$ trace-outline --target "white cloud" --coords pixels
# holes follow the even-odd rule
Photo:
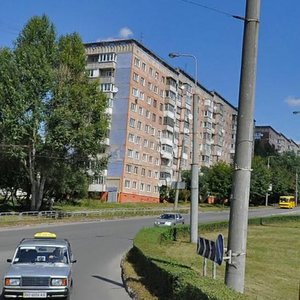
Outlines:
[[[120,29],[119,33],[119,37],[123,39],[127,39],[128,38],[132,35],[133,35],[133,33],[128,27],[124,27]]]
[[[127,39],[134,34],[133,33],[128,27],[124,27],[119,30],[118,37],[115,36],[115,37],[110,36],[112,37],[103,38],[99,38],[96,40],[97,42],[106,41],[110,41],[123,39]]]
[[[285,101],[289,106],[294,107],[300,106],[300,98],[298,97],[299,98],[295,97],[290,97],[292,96],[288,97],[285,100]]]

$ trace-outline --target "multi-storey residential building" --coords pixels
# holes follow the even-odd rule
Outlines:
[[[100,89],[107,94],[109,105],[108,113],[111,117],[111,124],[109,130],[109,137],[106,141],[109,161],[107,170],[90,185],[90,191],[108,193],[108,198],[113,201],[117,199],[121,202],[146,201],[158,202],[159,198],[159,187],[163,185],[169,185],[178,180],[179,170],[190,169],[192,142],[192,120],[193,116],[192,97],[194,92],[199,95],[199,121],[200,165],[210,166],[217,161],[223,160],[230,163],[232,159],[237,112],[228,102],[215,92],[210,92],[198,83],[190,76],[182,70],[175,69],[137,41],[133,40],[115,40],[86,44],[87,64],[87,71],[91,79],[99,80]]]
[[[259,140],[263,143],[267,143],[272,146],[273,146],[275,150],[279,153],[290,151],[294,152],[296,155],[300,155],[300,147],[296,142],[291,139],[289,139],[283,135],[284,134],[278,132],[270,126],[255,126],[255,140]]]

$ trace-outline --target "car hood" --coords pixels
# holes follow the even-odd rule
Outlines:
[[[7,276],[49,276],[53,277],[68,276],[68,275],[70,271],[70,266],[63,264],[44,264],[38,263],[40,264],[23,264],[11,265],[6,275]]]

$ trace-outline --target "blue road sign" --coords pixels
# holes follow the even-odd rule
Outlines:
[[[216,241],[212,241],[201,237],[198,237],[197,249],[197,253],[202,256],[213,261],[219,265],[221,265],[223,260],[224,246],[224,239],[222,234],[219,234],[219,235]]]

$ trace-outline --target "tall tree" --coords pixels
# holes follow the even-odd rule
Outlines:
[[[267,166],[266,162],[262,157],[258,156],[254,156],[252,160],[252,168],[251,179],[250,196],[251,202],[255,204],[262,204],[262,203],[271,183],[271,173]]]
[[[57,41],[54,26],[46,16],[31,18],[20,34],[13,51],[2,50],[0,54],[0,62],[6,58],[5,68],[0,74],[0,82],[4,81],[8,85],[0,84],[0,135],[3,145],[8,148],[12,155],[21,159],[25,167],[31,186],[31,209],[40,209],[46,186],[55,181],[53,177],[58,174],[60,170],[67,170],[82,173],[83,177],[87,175],[88,162],[92,159],[96,162],[98,172],[102,168],[104,163],[98,156],[103,147],[102,142],[106,136],[108,123],[108,118],[105,112],[107,105],[106,97],[99,90],[98,83],[89,81],[85,72],[85,53],[84,46],[78,34],[63,36]]]

